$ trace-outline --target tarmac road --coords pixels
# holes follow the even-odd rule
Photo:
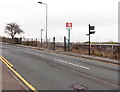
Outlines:
[[[74,90],[68,86],[75,84],[80,84],[86,87],[90,90],[113,90],[118,89],[118,74],[120,71],[118,71],[118,65],[109,64],[87,59],[79,58],[65,55],[53,53],[45,52],[28,48],[20,47],[14,45],[2,44],[2,55],[10,62],[14,65],[14,69],[18,72],[32,85],[38,90]]]

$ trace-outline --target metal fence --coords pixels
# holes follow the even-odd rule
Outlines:
[[[50,50],[64,51],[64,42],[56,42],[49,39],[47,43],[46,43],[44,38],[42,43],[41,44],[41,39],[37,38],[15,38],[14,40],[14,44],[20,44],[29,46],[33,46],[42,48],[46,48]],[[104,57],[115,59],[118,59],[119,57],[118,58],[119,54],[119,50],[118,50],[120,46],[117,44],[91,44],[90,49],[91,47],[91,55],[99,56]],[[70,48],[70,52],[78,53],[83,54],[88,54],[89,45],[86,43],[71,43]],[[9,43],[13,43],[13,40],[9,38],[3,37],[2,36],[2,41],[5,42]],[[66,44],[67,46],[67,43]]]

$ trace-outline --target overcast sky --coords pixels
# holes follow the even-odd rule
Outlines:
[[[71,22],[73,23],[73,27],[71,31],[71,41],[78,42],[88,41],[88,37],[85,35],[88,34],[88,24],[90,24],[95,27],[96,34],[91,35],[91,41],[114,41],[118,41],[118,2],[119,0],[0,0],[0,35],[9,36],[4,33],[4,30],[7,23],[15,22],[18,23],[25,33],[20,35],[16,35],[16,37],[24,37],[22,36],[29,38],[40,38],[40,30],[44,28],[43,35],[44,40],[45,38],[45,18],[46,14],[45,9],[46,9],[45,5],[36,3],[39,1],[42,1],[48,5],[48,37],[52,42],[52,37],[54,37],[55,36],[57,41],[63,41],[63,37],[68,35],[68,31],[66,29],[66,22]]]

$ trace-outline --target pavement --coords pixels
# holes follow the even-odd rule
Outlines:
[[[23,90],[25,90],[18,81],[19,80],[14,79],[16,78],[14,77],[13,76],[10,72],[5,65],[2,65],[2,90],[9,90],[8,91],[12,90],[17,92],[18,91],[26,92]],[[5,91],[3,91],[3,92],[4,92]]]
[[[69,86],[76,84],[82,85],[89,90],[118,90],[118,73],[120,72],[117,65],[107,63],[99,62],[95,60],[92,60],[83,58],[79,58],[71,56],[60,54],[44,51],[28,48],[26,48],[14,45],[2,44],[3,45],[2,56],[4,56],[8,61],[14,65],[14,69],[20,73],[26,80],[38,90],[74,90]]]
[[[96,60],[108,63],[111,63],[120,65],[120,61],[118,60],[112,59],[101,57],[89,55],[84,55],[75,53],[67,52],[60,52],[60,54],[64,54],[73,56],[78,57],[86,58],[87,59]],[[59,52],[58,51],[58,53],[59,53]]]

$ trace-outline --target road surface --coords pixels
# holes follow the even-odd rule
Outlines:
[[[118,89],[118,74],[120,71],[118,71],[118,65],[114,65],[86,59],[69,56],[60,54],[46,52],[38,50],[27,48],[16,46],[14,45],[2,44],[2,56],[3,56],[10,62],[14,65],[14,69],[19,73],[33,86],[38,90],[73,90],[70,86],[73,84],[78,84],[88,88],[88,90],[113,90]]]

